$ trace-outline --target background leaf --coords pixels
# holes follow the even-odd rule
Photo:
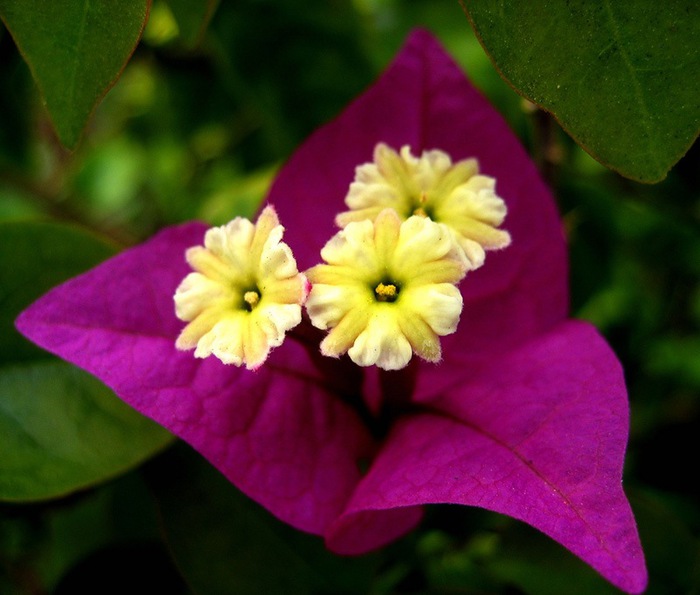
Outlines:
[[[0,222],[0,364],[50,357],[46,353],[29,342],[14,329],[14,320],[21,310],[51,288],[97,264],[115,253],[115,248],[93,234],[78,228],[56,223],[38,222]]]
[[[115,82],[138,42],[148,14],[151,0],[136,0],[128,2],[96,2],[89,0],[39,0],[29,3],[22,0],[0,0],[0,16],[9,30],[28,64],[41,91],[61,142],[69,148],[75,147],[90,115],[98,102]]]
[[[462,0],[474,28],[498,69],[517,91],[555,116],[576,141],[598,160],[627,177],[644,182],[660,181],[692,144],[700,129],[700,104],[697,100],[700,63],[697,40],[700,36],[700,6],[691,0],[660,3],[650,0],[587,2],[583,0],[564,2],[506,0],[497,4]]]
[[[0,432],[3,438],[0,448],[0,499],[14,501],[32,501],[60,496],[115,476],[136,465],[171,441],[170,434],[117,399],[110,390],[89,375],[65,363],[49,361],[25,365],[10,366],[0,369]]]
[[[89,375],[52,357],[29,343],[14,330],[13,321],[22,309],[51,287],[87,269],[113,253],[113,248],[92,234],[65,225],[34,222],[3,222],[0,228],[0,403],[0,500],[29,501],[56,497],[105,480],[136,465],[171,441],[170,434],[128,407],[109,390]]]

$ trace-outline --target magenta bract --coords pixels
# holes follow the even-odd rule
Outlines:
[[[457,334],[444,338],[441,364],[416,363],[398,374],[358,369],[346,359],[326,359],[317,354],[319,335],[304,322],[258,371],[251,372],[175,350],[174,342],[182,326],[173,313],[172,295],[188,269],[183,257],[186,247],[201,243],[205,227],[197,223],[173,227],[51,291],[22,314],[16,325],[31,340],[99,377],[123,399],[194,446],[244,492],[294,527],[324,536],[330,549],[340,553],[358,554],[383,545],[417,525],[423,504],[450,503],[479,506],[521,519],[560,542],[621,589],[635,594],[645,589],[646,569],[633,517],[620,483],[628,429],[628,402],[621,368],[614,354],[589,324],[567,320],[568,301],[565,244],[553,200],[515,136],[427,32],[417,31],[379,81],[332,122],[319,130],[296,152],[278,176],[267,200],[275,205],[301,270],[320,262],[319,250],[335,231],[333,223],[358,164],[369,161],[378,141],[396,148],[409,143],[414,153],[439,147],[456,159],[478,157],[484,174],[495,177],[509,211],[505,226],[514,239],[509,249],[489,254],[485,267],[469,274],[461,285],[465,305]],[[379,433],[361,412],[378,411],[387,400],[403,404]]]

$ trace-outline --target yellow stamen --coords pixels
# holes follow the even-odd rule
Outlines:
[[[387,284],[379,283],[375,289],[375,293],[377,297],[378,301],[394,301],[396,297],[398,292],[396,286],[392,284]]]
[[[243,295],[244,300],[251,308],[251,309],[255,307],[258,303],[260,299],[259,293],[255,291],[248,291]]]
[[[413,215],[423,217],[428,217],[427,213],[426,212],[422,207],[418,207],[413,211]]]

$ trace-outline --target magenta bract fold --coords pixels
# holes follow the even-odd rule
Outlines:
[[[239,488],[283,520],[300,529],[325,536],[328,546],[338,553],[358,554],[388,543],[419,523],[423,504],[449,503],[479,506],[523,520],[560,542],[624,591],[637,594],[646,586],[646,570],[634,520],[621,486],[623,458],[628,434],[628,403],[622,372],[614,354],[589,324],[567,320],[568,301],[565,244],[553,200],[517,139],[429,34],[417,30],[382,77],[334,121],[318,130],[292,157],[277,177],[267,201],[275,205],[301,270],[318,263],[320,249],[336,230],[333,224],[358,164],[369,161],[375,144],[382,141],[397,149],[409,143],[414,153],[437,147],[456,159],[478,157],[483,173],[496,178],[498,191],[509,207],[505,227],[514,239],[508,249],[488,255],[486,266],[468,275],[461,285],[465,306],[457,334],[443,339],[443,361],[438,365],[417,363],[413,382],[392,387],[414,405],[381,438],[372,432],[352,402],[378,403],[391,379],[352,366],[347,359],[333,360],[316,354],[319,336],[303,323],[256,373],[225,365],[215,359],[197,360],[173,347],[182,324],[174,315],[172,295],[187,271],[184,249],[201,243],[205,227],[193,223],[170,228],[48,293],[20,316],[16,326],[31,340],[96,375],[128,403],[193,445]]]

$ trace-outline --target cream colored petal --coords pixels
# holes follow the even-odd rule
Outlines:
[[[429,263],[423,264],[408,278],[403,287],[407,288],[438,283],[457,283],[464,277],[465,266],[460,260],[454,260],[440,259]]]
[[[457,327],[463,306],[463,299],[457,287],[449,283],[442,283],[409,288],[401,294],[401,308],[407,310],[420,317],[429,325],[436,334],[442,336],[454,333]]]
[[[251,317],[246,327],[246,332],[244,336],[243,348],[246,367],[251,370],[258,369],[266,359],[272,346],[269,339],[265,325]]]
[[[376,206],[355,210],[346,211],[338,214],[335,218],[335,222],[337,226],[342,228],[347,226],[350,222],[356,222],[366,220],[374,220],[383,209],[392,205],[382,202]]]
[[[465,267],[466,266],[468,270],[475,270],[479,268],[484,264],[486,255],[484,248],[481,243],[475,241],[455,232],[455,242],[461,250],[461,252],[464,256]]]
[[[447,223],[454,217],[469,217],[496,227],[502,224],[507,213],[507,209],[503,199],[495,193],[495,179],[485,176],[475,176],[467,182],[455,188],[435,210],[436,215]]]
[[[256,320],[261,320],[269,325],[267,332],[268,337],[272,346],[277,346],[281,344],[286,331],[298,325],[301,321],[301,308],[298,304],[272,305],[267,307],[261,304],[250,316]]]
[[[389,185],[396,190],[397,197],[400,202],[397,210],[402,211],[407,207],[412,197],[417,197],[422,189],[412,173],[418,161],[409,153],[408,147],[402,147],[401,155],[383,143],[379,143],[375,148],[374,159],[379,171]]]
[[[383,204],[387,206],[393,206],[397,204],[400,199],[397,189],[387,182],[374,164],[368,164],[357,169],[356,178],[350,185],[348,193],[345,200],[346,205],[352,209],[359,209],[371,206]]]
[[[410,360],[412,353],[411,345],[401,331],[396,319],[396,315],[392,305],[382,304],[384,306],[373,313],[365,329],[357,337],[352,347],[348,350],[348,354],[355,363],[361,366],[375,365],[386,370],[397,370],[406,366]]]
[[[362,286],[339,286],[320,284],[314,284],[306,302],[306,308],[312,323],[315,327],[324,330],[336,326],[350,310],[366,310],[374,304],[374,298],[369,288]]]
[[[189,265],[196,271],[222,284],[228,284],[234,279],[238,278],[246,273],[247,263],[243,262],[232,263],[230,260],[226,260],[202,246],[195,246],[186,250],[185,257]]]
[[[281,238],[281,232],[278,239],[276,234],[271,234],[264,248],[260,258],[258,273],[260,279],[271,277],[275,279],[283,279],[292,277],[298,274],[297,264],[288,245],[279,241]]]
[[[250,250],[250,246],[255,232],[255,224],[244,218],[238,217],[224,226],[211,228],[205,234],[204,246],[225,261],[236,268],[245,268]]]
[[[416,160],[410,156],[410,151],[409,147],[403,147],[401,153],[402,157],[409,163],[413,162],[412,175],[416,180],[419,187],[424,190],[429,190],[435,187],[439,180],[442,178],[452,165],[451,158],[445,152],[438,150],[434,150],[424,151],[420,158]]]
[[[469,249],[467,244],[463,240],[471,240],[479,244],[486,249],[492,250],[506,248],[511,242],[511,236],[507,231],[497,228],[473,219],[466,219],[456,222],[454,227],[459,239],[460,243],[465,251]]]
[[[245,361],[244,345],[248,318],[244,312],[238,312],[219,319],[212,329],[199,340],[194,355],[198,358],[204,358],[213,355],[226,364],[242,365]]]
[[[268,303],[284,305],[285,304],[293,304],[302,305],[306,298],[308,284],[304,275],[299,274],[287,279],[270,280],[260,283],[259,288],[261,292],[263,303]]]
[[[427,218],[414,216],[406,220],[401,227],[399,239],[392,258],[394,270],[407,271],[408,275],[420,273],[420,267],[424,264],[440,259],[447,258],[458,259],[458,253],[455,249],[453,237],[449,230]]]
[[[374,161],[357,166],[355,170],[355,181],[360,184],[364,184],[368,185],[373,184],[380,184],[384,183],[384,179]]]
[[[345,265],[364,270],[375,270],[377,266],[377,258],[374,240],[374,224],[370,221],[351,222],[347,227],[336,234],[329,240],[321,251],[321,256],[326,263],[334,265]]]
[[[324,356],[337,357],[346,353],[353,344],[359,335],[367,326],[370,314],[369,308],[362,309],[358,308],[347,311],[340,321],[322,341],[320,346],[321,352]]]
[[[224,306],[233,299],[233,294],[229,288],[199,273],[189,273],[177,288],[174,297],[176,317],[184,321],[190,321],[200,314],[203,310],[212,306]]]
[[[374,278],[374,271],[360,268],[349,265],[325,265],[321,264],[313,267],[305,272],[312,285],[316,284],[345,285],[367,284]]]
[[[384,209],[377,217],[374,222],[374,241],[378,264],[383,268],[387,267],[392,259],[391,256],[396,251],[402,228],[402,222],[395,210],[391,209]]]
[[[398,320],[401,331],[406,337],[415,353],[423,359],[433,363],[441,360],[441,348],[438,336],[422,317],[423,316],[415,315],[402,315],[398,317]]]
[[[478,161],[473,158],[458,161],[453,165],[438,178],[432,191],[432,195],[439,198],[441,200],[448,196],[457,187],[463,184],[478,173],[479,167]]]
[[[219,307],[211,307],[204,310],[182,330],[176,341],[176,348],[180,350],[188,350],[197,347],[200,340],[211,331],[222,318],[227,315],[226,311]],[[210,339],[214,340],[212,335]]]
[[[268,246],[281,241],[284,229],[280,224],[275,209],[271,206],[266,206],[256,220],[254,235],[250,245],[248,257],[254,262],[258,262],[262,255],[266,245]]]

